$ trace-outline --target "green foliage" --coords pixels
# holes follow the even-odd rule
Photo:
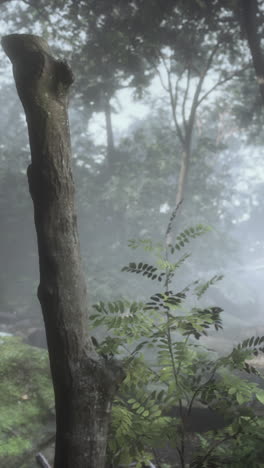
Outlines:
[[[198,407],[209,408],[228,418],[225,426],[216,433],[210,432],[197,435],[198,445],[192,454],[192,467],[231,466],[235,459],[232,453],[234,442],[245,443],[245,434],[253,437],[255,424],[263,428],[262,420],[255,415],[252,405],[254,400],[264,404],[264,391],[258,384],[242,378],[240,372],[244,371],[258,376],[257,370],[250,363],[250,359],[263,352],[264,337],[253,337],[236,346],[229,354],[219,357],[214,352],[206,350],[199,342],[200,337],[207,334],[210,329],[218,330],[222,328],[221,307],[196,307],[191,304],[192,297],[201,298],[206,291],[218,281],[222,279],[222,275],[216,275],[204,284],[196,280],[180,291],[175,291],[172,282],[172,276],[182,259],[171,262],[170,255],[175,255],[190,239],[205,233],[209,230],[199,225],[183,231],[184,235],[177,236],[176,240],[179,248],[170,245],[163,249],[151,241],[129,241],[132,249],[140,247],[156,255],[157,265],[150,265],[142,261],[138,263],[131,263],[121,271],[142,275],[146,279],[159,279],[160,275],[164,282],[163,291],[156,292],[145,302],[131,302],[124,300],[94,305],[94,312],[91,319],[94,326],[104,326],[107,330],[107,335],[100,344],[99,351],[105,356],[112,357],[118,355],[123,361],[127,374],[114,402],[108,449],[108,454],[114,465],[136,461],[139,467],[144,460],[153,458],[153,448],[164,447],[168,444],[177,451],[182,467],[186,461],[183,447],[192,445],[192,438],[185,419]],[[243,448],[240,459],[246,460],[249,452]],[[254,446],[254,439],[249,443]],[[160,257],[163,250],[164,258]]]
[[[223,279],[223,275],[214,275],[211,279],[206,282],[202,284],[197,286],[195,289],[196,294],[199,299],[200,299],[202,295],[206,292],[209,287],[213,285],[217,282]]]
[[[0,466],[13,466],[14,457],[18,457],[32,448],[32,444],[37,438],[41,439],[43,430],[43,424],[49,416],[54,405],[53,391],[51,383],[48,358],[47,353],[42,350],[25,345],[19,338],[1,337],[0,342],[1,361],[0,362],[0,392],[1,396],[0,403]]]
[[[140,247],[142,247],[145,251],[149,252],[153,252],[160,253],[164,251],[164,246],[160,243],[152,243],[154,242],[150,239],[131,239],[128,241],[128,245],[131,249],[135,249],[134,250]]]
[[[158,281],[162,281],[163,276],[165,276],[165,272],[161,272],[159,273],[157,268],[151,265],[145,264],[147,263],[144,264],[141,262],[137,264],[135,263],[129,263],[129,265],[122,268],[122,271],[125,271],[135,273],[139,273],[153,280],[158,278]]]
[[[190,240],[200,236],[210,231],[212,229],[208,226],[205,226],[201,224],[197,225],[189,228],[190,229],[185,229],[184,231],[177,235],[175,245],[169,244],[169,246],[171,254],[172,254],[177,250],[181,250],[186,244],[190,242]]]

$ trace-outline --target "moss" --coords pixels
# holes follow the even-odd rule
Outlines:
[[[0,352],[1,356],[0,365],[0,392],[1,396],[0,403],[0,465],[11,456],[20,456],[34,446],[43,433],[43,426],[49,417],[54,401],[53,391],[50,374],[48,356],[46,351],[31,347],[25,344],[18,338],[5,337],[0,339]]]

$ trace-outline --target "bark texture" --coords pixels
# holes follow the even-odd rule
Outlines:
[[[117,363],[107,361],[99,357],[93,348],[88,332],[87,292],[85,278],[82,270],[74,200],[74,186],[71,167],[71,148],[67,109],[69,88],[73,81],[73,75],[67,63],[54,58],[47,43],[38,36],[13,34],[2,38],[2,45],[12,64],[17,90],[26,114],[31,152],[31,163],[28,169],[29,187],[33,202],[38,245],[40,277],[38,296],[42,309],[46,330],[48,347],[55,397],[57,430],[54,468],[103,468],[105,463],[105,453],[109,415],[112,400],[116,387],[123,377],[123,373]]]

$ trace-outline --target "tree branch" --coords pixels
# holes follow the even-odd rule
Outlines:
[[[159,69],[158,70],[158,66],[154,64],[154,67],[157,74],[158,74],[161,85],[164,90],[164,91],[169,92],[168,88],[165,83],[161,73]]]
[[[167,83],[168,81],[167,91],[169,94],[170,102],[172,111],[172,115],[175,126],[176,131],[180,140],[183,145],[184,143],[184,137],[178,121],[176,112],[178,97],[178,86],[183,73],[181,73],[176,82],[175,91],[173,94],[173,90],[171,78],[171,70],[168,66],[164,57],[163,54],[160,54],[161,59],[167,74]]]
[[[39,452],[36,456],[36,461],[38,465],[42,468],[51,468],[51,466],[48,462],[44,455],[43,454]]]
[[[218,81],[215,85],[210,88],[198,101],[197,106],[198,107],[201,103],[204,100],[218,87],[222,85],[243,73],[245,70],[249,68],[249,65],[246,65],[246,66],[239,70],[237,70],[230,75],[223,79]]]
[[[190,139],[192,132],[195,119],[196,111],[199,104],[199,98],[205,78],[208,71],[209,70],[212,63],[214,57],[217,52],[220,45],[220,43],[217,43],[213,48],[210,54],[205,67],[203,71],[200,76],[194,95],[193,99],[190,113],[188,121],[188,129],[186,137],[187,141]],[[190,140],[189,142],[190,145]]]
[[[221,445],[229,440],[236,439],[236,438],[241,432],[241,431],[239,428],[234,434],[230,435],[227,434],[224,438],[214,443],[211,447],[207,452],[206,455],[201,458],[201,460],[199,460],[199,466],[203,466],[204,462],[210,457],[211,453],[215,451],[215,449]]]

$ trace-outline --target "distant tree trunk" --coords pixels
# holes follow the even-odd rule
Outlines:
[[[110,166],[113,161],[114,161],[115,151],[114,139],[112,123],[112,113],[111,108],[110,99],[106,94],[104,104],[104,109],[106,126],[107,146],[107,162]]]
[[[116,362],[105,360],[99,357],[93,348],[88,332],[87,293],[84,275],[82,271],[74,201],[74,187],[71,166],[71,149],[67,111],[68,91],[74,77],[69,67],[65,62],[54,59],[47,43],[38,36],[13,34],[2,38],[3,48],[13,64],[13,71],[18,93],[25,111],[28,127],[32,161],[28,169],[29,187],[33,202],[39,254],[40,282],[37,294],[41,304],[45,325],[55,397],[57,430],[54,468],[103,468],[105,464],[105,455],[109,414],[112,400],[116,387],[123,377],[123,372]]]
[[[182,153],[180,165],[179,178],[178,176],[175,205],[177,211],[183,200],[185,188],[188,176],[188,171],[191,157],[193,132],[197,112],[201,99],[200,97],[204,80],[209,69],[215,52],[218,49],[214,48],[209,56],[205,67],[200,76],[192,98],[191,108],[187,119],[186,116],[186,103],[189,91],[190,84],[191,70],[190,68],[188,69],[187,82],[181,110],[183,121],[181,126],[177,115],[178,101],[178,87],[181,75],[177,78],[175,89],[174,88],[171,77],[171,72],[166,65],[166,63],[163,59],[167,73],[167,80],[168,84],[166,89],[169,95],[171,110],[176,134],[182,146]]]
[[[261,46],[261,37],[258,31],[258,21],[259,9],[257,0],[241,0],[242,22],[242,31],[246,32],[247,39],[251,54],[255,70],[256,76],[260,91],[263,105],[264,105],[264,52]]]
[[[179,174],[177,188],[176,193],[175,206],[177,207],[182,203],[184,196],[184,191],[187,180],[189,164],[191,156],[191,152],[189,146],[189,144],[184,150],[182,154],[182,157],[181,161]]]

